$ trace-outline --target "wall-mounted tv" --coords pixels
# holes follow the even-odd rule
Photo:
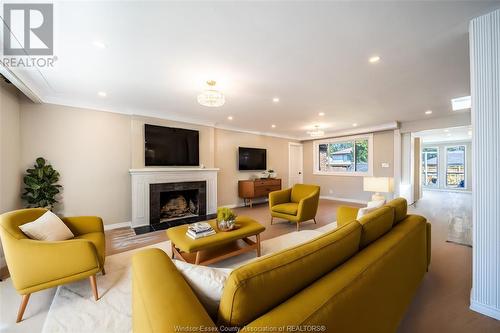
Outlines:
[[[199,132],[195,130],[182,129],[145,124],[145,166],[199,166]]]
[[[239,170],[267,170],[267,154],[266,149],[252,148],[239,147]]]

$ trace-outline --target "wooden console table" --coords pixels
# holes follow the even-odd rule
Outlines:
[[[250,207],[253,207],[252,199],[260,197],[267,197],[270,192],[274,191],[281,190],[281,179],[275,179],[269,178],[267,179],[245,180],[240,180],[238,183],[238,189],[239,197],[243,198],[245,202],[246,207],[248,199]]]

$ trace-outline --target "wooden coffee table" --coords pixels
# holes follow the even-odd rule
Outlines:
[[[171,242],[172,250],[172,258],[177,258],[186,262],[201,265],[207,265],[219,261],[247,252],[256,250],[258,258],[261,254],[260,235],[266,228],[256,221],[248,217],[240,216],[236,218],[236,225],[235,229],[225,232],[217,230],[215,219],[207,222],[212,225],[217,234],[194,240],[186,235],[188,225],[183,225],[167,229],[166,233]],[[250,237],[255,237],[255,241],[249,238]]]

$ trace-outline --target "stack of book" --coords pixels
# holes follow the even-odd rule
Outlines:
[[[197,239],[208,236],[213,235],[216,233],[215,231],[209,223],[205,222],[196,222],[198,223],[190,224],[188,227],[186,234],[189,237],[193,239]]]

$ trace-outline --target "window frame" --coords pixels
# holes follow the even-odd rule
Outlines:
[[[444,146],[444,155],[445,160],[444,171],[444,188],[449,189],[451,189],[461,191],[467,190],[467,181],[468,183],[467,174],[467,145],[465,144],[457,144],[453,145],[448,145]],[[448,148],[454,148],[456,147],[464,147],[464,158],[463,163],[464,173],[463,171],[464,179],[464,187],[457,187],[452,185],[448,185],[448,181],[447,177],[448,173]]]
[[[313,175],[322,175],[345,176],[355,176],[359,177],[372,176],[373,174],[373,133],[351,136],[339,137],[317,140],[313,141],[312,149],[313,159]],[[323,171],[319,170],[319,145],[322,144],[341,143],[339,142],[354,141],[360,140],[364,139],[368,140],[368,171],[366,172],[354,171],[350,172],[342,171]],[[355,161],[355,143],[353,156]]]
[[[437,170],[436,174],[437,176],[437,182],[435,186],[430,186],[423,184],[421,186],[427,189],[436,189],[440,188],[441,184],[440,183],[440,161],[441,155],[439,146],[423,146],[421,150],[422,155],[426,155],[428,153],[432,153],[430,152],[424,152],[424,149],[436,149],[437,158],[437,162],[436,166]],[[426,168],[427,166],[427,161],[422,158],[422,162],[425,162]],[[424,170],[422,170],[421,176],[422,175],[424,174]],[[422,169],[423,169],[423,165],[422,164]]]

